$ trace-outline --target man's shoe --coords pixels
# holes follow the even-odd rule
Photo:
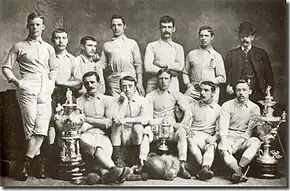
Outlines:
[[[187,170],[183,165],[180,166],[179,175],[178,173],[179,177],[180,177],[184,179],[191,179],[191,175],[190,174]]]
[[[30,162],[28,161],[22,161],[21,164],[17,164],[20,165],[16,167],[16,171],[13,173],[15,173],[14,176],[15,179],[21,181],[26,181],[28,177],[28,168],[30,164]]]
[[[119,184],[123,183],[124,181],[125,183],[126,178],[127,178],[131,171],[130,172],[130,168],[126,167],[125,168],[124,166],[123,171],[120,177],[119,176],[116,182]]]
[[[45,166],[45,162],[44,158],[43,158],[39,156],[36,157],[38,168],[38,170],[36,172],[35,177],[39,179],[45,179],[46,177]]]
[[[197,178],[201,180],[205,180],[203,181],[211,179],[214,175],[214,172],[211,170],[210,170],[209,166],[203,166],[199,173],[198,172]]]
[[[121,175],[122,175],[123,171],[123,169],[121,168],[116,167],[112,167],[107,173],[103,175],[102,180],[103,183],[105,184],[112,183],[116,182]]]
[[[246,182],[248,179],[245,175],[244,176],[241,170],[240,171],[234,172],[231,177],[231,181],[234,183]]]

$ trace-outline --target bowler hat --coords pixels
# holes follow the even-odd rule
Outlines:
[[[256,32],[255,28],[254,27],[251,23],[247,22],[242,22],[239,26],[239,30],[236,32],[239,32],[241,34],[247,34],[245,35],[255,34]]]

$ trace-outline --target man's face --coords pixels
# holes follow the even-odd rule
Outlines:
[[[29,31],[29,36],[36,38],[37,37],[41,37],[42,33],[42,32],[45,28],[45,26],[42,19],[40,18],[36,18],[28,20],[27,26],[26,26]]]
[[[91,76],[85,77],[83,81],[83,83],[86,89],[88,94],[90,95],[94,95],[97,91],[98,93],[99,83],[97,81],[95,76],[93,75]]]
[[[136,90],[135,82],[127,80],[122,80],[120,85],[122,86],[120,87],[122,92],[124,92],[128,98],[129,99],[131,99],[133,97]]]
[[[116,37],[123,35],[125,31],[126,27],[127,26],[123,24],[122,19],[113,19],[111,23],[111,29],[115,38]]]
[[[68,42],[68,40],[67,33],[64,32],[58,33],[59,32],[55,33],[53,39],[52,37],[52,42],[56,50],[61,51],[66,49]]]
[[[170,74],[169,74],[165,72],[163,72],[158,78],[158,85],[160,90],[164,91],[168,89],[171,82],[171,78]]]
[[[241,45],[244,47],[248,47],[251,43],[252,45],[252,41],[254,40],[254,35],[248,34],[250,35],[246,34],[241,34],[240,32],[239,36],[240,42],[241,40]]]
[[[200,46],[203,48],[209,47],[211,44],[211,42],[214,38],[215,37],[210,35],[212,34],[207,30],[202,30],[201,32],[200,30],[199,36],[200,42]]]
[[[212,103],[213,99],[213,96],[214,94],[211,89],[211,86],[203,84],[201,84],[200,89],[200,96],[201,100],[205,103]]]
[[[250,89],[248,84],[246,83],[240,83],[236,85],[236,89],[235,90],[238,101],[242,103],[247,102],[245,101],[249,100],[249,96],[252,92],[252,90]]]
[[[160,23],[160,28],[161,36],[163,39],[167,39],[172,38],[172,35],[175,30],[175,27],[173,27],[173,23]]]
[[[97,43],[96,41],[88,40],[85,43],[85,45],[81,45],[81,48],[84,55],[88,57],[93,57],[95,55],[96,51]]]

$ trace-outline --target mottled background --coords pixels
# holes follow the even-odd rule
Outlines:
[[[16,41],[20,41],[26,37],[27,33],[25,26],[27,15],[31,12],[36,10],[42,12],[46,17],[45,23],[46,27],[43,38],[49,42],[52,31],[59,27],[64,27],[69,33],[69,43],[68,47],[69,51],[76,55],[79,53],[79,41],[82,36],[87,35],[93,35],[98,41],[98,52],[100,53],[102,44],[110,39],[112,35],[109,26],[110,17],[114,14],[120,14],[124,16],[127,22],[127,36],[136,40],[140,47],[142,56],[144,56],[145,47],[150,42],[159,38],[158,22],[160,17],[166,14],[171,15],[176,21],[176,31],[174,35],[174,40],[183,45],[186,54],[192,49],[198,46],[197,32],[199,27],[203,25],[210,25],[215,29],[216,37],[214,41],[214,47],[225,57],[227,52],[231,49],[239,45],[236,31],[240,22],[245,21],[250,21],[256,26],[257,32],[255,44],[260,47],[264,48],[268,53],[272,64],[276,85],[276,91],[274,96],[281,104],[287,104],[287,77],[288,75],[286,53],[287,49],[286,26],[286,5],[284,1],[278,0],[203,0],[0,0],[0,12],[1,16],[0,31],[0,62],[3,63],[9,49]],[[14,87],[6,82],[1,73],[0,80],[0,92]],[[14,70],[19,70],[16,66]]]

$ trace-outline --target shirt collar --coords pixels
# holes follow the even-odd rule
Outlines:
[[[212,46],[209,47],[205,49],[203,49],[199,46],[198,48],[203,51],[208,51],[206,52],[212,53],[214,50]]]
[[[43,41],[41,37],[39,37],[35,39],[32,38],[28,36],[26,39],[26,41],[30,42],[28,43],[35,42],[39,42],[41,45],[43,42]]]
[[[95,94],[95,96],[92,96],[87,93],[85,93],[85,98],[88,102],[89,101],[95,98],[96,98],[100,100],[101,98],[101,94],[99,93]]]
[[[167,89],[168,90],[163,91],[158,88],[157,91],[158,94],[162,94],[162,93],[166,92],[170,94],[172,93],[171,90]]]
[[[247,102],[243,103],[239,102],[237,98],[236,97],[235,102],[237,107],[240,107],[245,106],[247,109],[249,105],[249,99]]]
[[[252,46],[252,44],[250,44],[248,48],[249,52],[251,50]],[[245,47],[241,46],[239,47],[243,50],[241,51],[245,51]]]
[[[114,41],[120,39],[124,40],[124,42],[127,38],[126,35],[123,34],[123,35],[116,37],[112,37],[112,41]]]
[[[173,46],[173,40],[171,39],[166,40],[168,41],[164,41],[164,40],[160,38],[159,41],[160,44],[165,43],[170,44],[168,45]]]
[[[94,62],[93,61],[92,59],[89,59],[81,53],[80,56],[80,57],[84,63],[90,62]]]
[[[209,106],[212,110],[214,108],[213,103],[213,102],[209,104],[208,103],[204,103],[201,99],[199,102],[199,104],[202,108],[203,107]]]
[[[66,56],[69,57],[67,50],[66,51],[65,49],[63,54],[56,54],[57,59],[58,58],[62,58]]]

